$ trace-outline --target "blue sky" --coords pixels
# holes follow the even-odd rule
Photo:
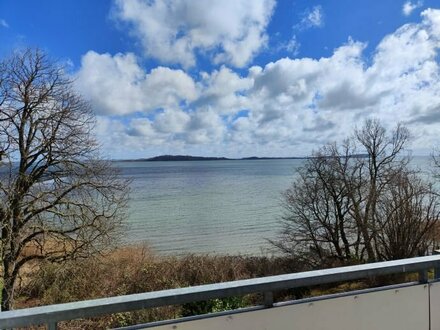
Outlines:
[[[408,126],[413,133],[412,147],[415,153],[426,154],[439,143],[440,109],[438,53],[440,44],[440,4],[436,1],[363,0],[305,1],[246,0],[190,1],[94,0],[34,1],[0,0],[0,57],[6,57],[14,48],[39,47],[66,64],[79,92],[90,101],[97,115],[96,133],[105,153],[115,158],[135,158],[167,153],[228,156],[233,157],[307,155],[322,144],[343,138],[367,117],[378,117],[389,128],[399,120]]]

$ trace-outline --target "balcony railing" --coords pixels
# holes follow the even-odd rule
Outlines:
[[[187,303],[234,296],[240,296],[255,293],[262,293],[264,297],[264,305],[257,307],[261,309],[273,307],[273,292],[281,290],[362,279],[375,276],[405,273],[419,273],[419,282],[428,283],[428,270],[434,270],[434,281],[440,277],[440,255],[429,256],[336,268],[297,273],[221,283],[174,289],[91,300],[0,312],[0,329],[46,324],[49,329],[57,329],[57,322],[94,317],[103,315],[164,306],[179,305]],[[168,322],[179,322],[179,320],[173,320]]]

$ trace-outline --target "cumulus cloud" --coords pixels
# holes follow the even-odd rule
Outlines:
[[[211,1],[197,0],[158,1],[128,0],[116,0],[115,15],[117,19],[130,25],[133,33],[142,43],[145,55],[159,60],[165,63],[178,64],[188,67],[194,66],[196,62],[196,54],[207,55],[215,63],[227,63],[236,67],[243,67],[250,61],[267,42],[268,37],[265,31],[271,17],[275,4],[275,0],[215,0]]]
[[[147,118],[135,118],[130,121],[129,129],[126,130],[126,133],[130,136],[146,138],[152,139],[157,138],[159,134],[158,133],[154,128],[152,122],[152,121]]]
[[[253,84],[253,80],[247,77],[243,78],[230,69],[223,66],[219,70],[215,70],[209,74],[205,72],[201,74],[201,78],[198,84],[200,97],[192,105],[199,108],[214,108],[218,113],[225,114],[235,113],[248,106],[248,99],[245,93]]]
[[[160,108],[176,107],[182,102],[193,100],[196,96],[196,88],[193,79],[181,70],[175,70],[165,67],[158,67],[147,73],[140,67],[135,56],[131,54],[117,54],[113,56],[109,54],[100,54],[90,51],[83,56],[80,69],[77,75],[76,83],[80,92],[92,102],[97,112],[101,114],[110,114],[123,115],[138,112],[148,112]]]
[[[407,1],[403,4],[402,9],[402,13],[406,16],[407,16],[411,15],[414,10],[423,6],[423,1],[419,1],[415,2],[414,3],[410,1]]]
[[[131,114],[142,111],[142,118],[134,117],[123,125],[113,118],[106,120],[101,132],[114,131],[118,142],[109,136],[102,137],[113,148],[118,145],[125,150],[142,150],[150,155],[161,153],[185,153],[233,156],[260,155],[305,155],[321,144],[343,138],[367,117],[379,117],[384,125],[391,127],[398,120],[408,124],[415,137],[414,148],[424,148],[438,140],[440,129],[440,69],[438,61],[440,42],[440,10],[429,9],[422,12],[420,22],[404,25],[382,39],[371,54],[365,54],[367,44],[350,39],[334,50],[331,56],[318,59],[286,57],[264,65],[250,67],[247,71],[239,73],[225,66],[190,78],[182,71],[160,67],[147,73],[140,68],[133,55],[115,55],[88,53],[84,57],[78,80],[92,96],[93,103],[100,113],[113,114]],[[89,78],[106,85],[101,89],[93,86]]]
[[[188,143],[193,144],[206,144],[214,142],[220,145],[224,144],[223,143],[223,137],[225,131],[225,127],[224,123],[220,117],[215,111],[209,109],[193,113],[187,129],[186,133],[183,137]]]
[[[187,126],[191,119],[189,115],[185,112],[179,109],[167,109],[161,113],[155,118],[154,125],[157,130],[162,133],[179,133],[184,132]]]
[[[291,143],[302,141],[307,145],[303,132],[307,132],[307,136],[317,143],[321,138],[333,140],[345,134],[360,120],[368,116],[379,116],[385,125],[393,125],[398,117],[403,122],[412,123],[411,128],[417,132],[422,128],[416,124],[439,118],[436,113],[440,104],[440,83],[439,66],[437,60],[440,44],[440,11],[431,9],[422,12],[422,23],[404,25],[393,33],[385,37],[376,48],[372,60],[367,62],[363,55],[365,44],[350,40],[344,45],[335,50],[331,57],[316,60],[307,58],[297,59],[284,58],[255,70],[254,86],[249,96],[253,104],[251,116],[247,120],[254,123],[253,131],[262,131],[281,142],[287,140]],[[282,128],[292,128],[284,137]],[[439,134],[434,128],[427,134],[432,135]],[[280,128],[276,131],[269,131],[276,127]],[[421,139],[414,144],[422,144]]]

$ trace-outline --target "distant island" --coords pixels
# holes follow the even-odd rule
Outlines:
[[[162,155],[153,157],[149,158],[129,159],[114,159],[114,161],[121,162],[146,162],[169,161],[206,161],[237,160],[265,160],[302,159],[309,159],[314,158],[313,156],[293,157],[255,157],[257,156],[249,157],[238,158],[216,157],[193,156],[189,155]],[[352,158],[364,158],[369,156],[364,154],[354,154],[349,156]]]
[[[162,156],[151,157],[153,158],[135,159],[129,161],[146,161],[150,162],[157,161],[208,161],[229,160],[258,160],[281,159],[305,159],[309,157],[255,157],[237,158],[215,157],[192,156],[188,155],[160,155]]]

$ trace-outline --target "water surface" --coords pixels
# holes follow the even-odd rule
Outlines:
[[[280,229],[280,219],[283,211],[281,205],[281,193],[291,185],[297,168],[303,164],[305,160],[296,159],[276,160],[235,160],[201,161],[139,162],[115,162],[121,168],[123,176],[131,178],[130,211],[125,238],[126,243],[146,243],[160,254],[204,253],[233,254],[261,254],[271,247],[266,240],[275,238]],[[410,165],[414,168],[423,170],[425,179],[432,176],[428,171],[430,166],[428,157],[414,157]]]
[[[282,211],[280,204],[280,195],[291,183],[296,168],[302,164],[304,160],[222,160],[216,161],[151,162],[117,162],[117,166],[121,168],[123,175],[132,179],[130,199],[130,213],[125,241],[129,243],[146,242],[158,252],[164,254],[187,253],[205,253],[258,254],[268,247],[267,238],[274,238],[279,228],[279,221]]]

